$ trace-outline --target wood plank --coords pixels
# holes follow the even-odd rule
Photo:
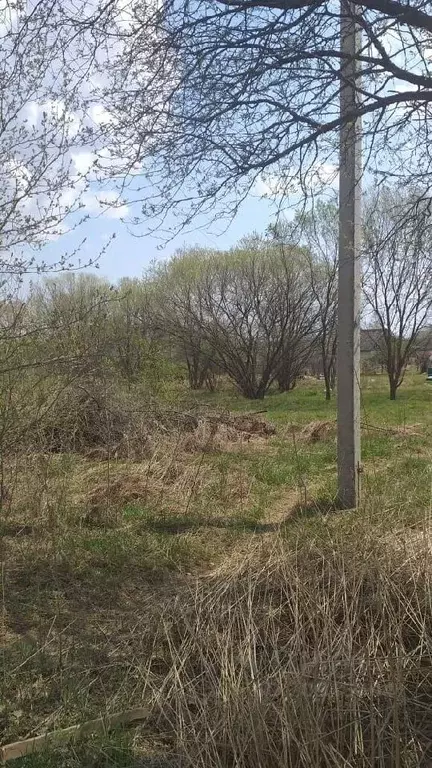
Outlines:
[[[54,731],[38,736],[6,745],[0,748],[0,758],[2,765],[6,762],[41,750],[77,739],[85,735],[98,734],[103,733],[117,726],[124,726],[134,722],[144,721],[149,713],[149,709],[141,707],[114,714],[110,716],[98,718],[81,724]]]

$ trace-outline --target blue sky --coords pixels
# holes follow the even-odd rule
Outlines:
[[[297,206],[303,207],[303,197],[301,191],[293,186],[287,194],[284,190],[283,183],[276,175],[269,174],[265,179],[259,178],[229,224],[226,220],[210,223],[185,230],[167,242],[165,232],[147,234],[149,227],[127,224],[140,211],[135,209],[131,201],[132,195],[122,197],[123,205],[116,207],[115,202],[118,198],[115,192],[109,189],[103,192],[95,186],[82,195],[83,212],[90,218],[70,233],[63,235],[44,248],[43,258],[49,263],[57,262],[64,252],[71,253],[85,237],[85,242],[78,253],[82,264],[97,256],[110,239],[116,235],[99,261],[98,273],[114,283],[123,277],[140,277],[152,261],[169,258],[178,248],[198,245],[204,247],[225,249],[234,245],[244,236],[253,232],[264,233],[269,224],[276,222],[279,210],[287,218],[292,218]],[[316,163],[316,168],[311,170],[311,192],[325,197],[329,195],[333,200],[337,182],[337,168],[329,163]],[[103,205],[100,201],[104,198],[114,204]],[[167,229],[174,224],[168,219],[165,223]]]
[[[276,213],[275,204],[269,200],[250,195],[242,205],[237,215],[225,232],[219,233],[216,223],[203,228],[185,231],[166,244],[156,235],[152,236],[145,234],[145,226],[132,228],[126,222],[112,217],[109,212],[92,218],[73,232],[62,236],[45,247],[43,256],[48,263],[58,260],[64,251],[71,252],[85,236],[86,240],[79,253],[82,262],[86,262],[97,254],[113,234],[116,236],[99,262],[99,273],[113,282],[124,276],[139,277],[152,260],[168,258],[178,247],[198,245],[213,248],[227,248],[234,244],[243,236],[253,231],[264,232],[268,224],[275,221]],[[129,211],[133,213],[132,206]]]

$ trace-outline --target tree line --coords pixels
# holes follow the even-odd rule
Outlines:
[[[198,388],[217,370],[227,375],[246,398],[261,399],[275,383],[282,392],[291,390],[305,370],[319,370],[324,379],[326,399],[330,399],[336,380],[337,326],[338,212],[334,203],[317,202],[311,212],[299,212],[292,221],[271,226],[265,236],[249,236],[228,252],[189,249],[153,269],[148,278],[157,298],[153,318],[169,339],[175,340],[187,364],[191,387]],[[363,302],[362,321],[365,328],[371,327],[375,357],[388,374],[390,398],[395,399],[409,362],[425,343],[425,332],[432,320],[432,234],[429,207],[411,188],[401,192],[397,187],[384,186],[370,189],[365,196],[363,224]]]
[[[227,251],[198,248],[181,249],[171,259],[153,264],[140,279],[123,279],[116,287],[95,275],[83,273],[50,276],[33,286],[24,302],[11,295],[2,304],[1,369],[2,378],[28,371],[43,371],[45,377],[63,374],[79,378],[87,375],[102,378],[113,373],[130,388],[138,382],[158,382],[158,386],[175,370],[185,370],[191,389],[214,388],[217,375],[227,376],[244,397],[261,400],[272,387],[288,393],[306,370],[323,375],[326,398],[330,399],[336,381],[338,231],[337,206],[332,203],[318,202],[312,211],[298,213],[292,221],[271,226],[264,235],[252,234]],[[364,221],[363,323],[375,330],[371,334],[377,358],[388,373],[390,396],[395,398],[409,362],[415,354],[431,320],[432,286],[431,228],[428,208],[409,192],[387,187],[371,190],[366,197]]]

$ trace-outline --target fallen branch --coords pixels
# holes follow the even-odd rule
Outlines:
[[[418,427],[422,427],[420,423],[412,424],[408,424],[401,426],[395,426],[381,427],[377,425],[370,424],[366,422],[361,422],[361,426],[367,429],[372,430],[379,431],[391,436],[403,435],[417,437],[423,437],[423,434],[419,432],[413,430]]]
[[[149,708],[136,708],[86,722],[82,724],[54,731],[38,736],[6,745],[0,748],[0,759],[1,763],[37,752],[52,746],[56,746],[79,738],[83,736],[88,735],[104,733],[118,726],[123,726],[145,720],[149,713]]]

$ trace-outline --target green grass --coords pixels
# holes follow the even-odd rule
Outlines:
[[[265,440],[234,443],[207,453],[182,452],[174,440],[171,454],[159,457],[155,467],[124,462],[92,463],[73,456],[30,459],[20,475],[18,502],[2,520],[2,651],[0,683],[0,729],[6,742],[49,728],[65,727],[100,714],[141,705],[149,679],[154,684],[162,673],[152,659],[163,666],[154,637],[163,612],[204,579],[233,555],[281,533],[287,548],[346,529],[348,539],[354,525],[377,526],[379,530],[424,529],[431,519],[432,389],[423,376],[408,374],[395,403],[389,400],[386,376],[362,377],[362,422],[363,500],[359,512],[336,512],[336,438],[334,428],[315,442],[304,439],[302,429],[311,422],[336,420],[335,400],[326,403],[320,382],[304,381],[290,394],[271,393],[263,402],[251,402],[230,391],[195,394],[191,402],[240,413],[266,410],[263,416],[276,426],[276,435]],[[125,742],[117,739],[83,745],[18,762],[17,767],[46,768],[56,765],[131,768],[140,748],[128,734]],[[103,490],[106,480],[118,495],[105,501]],[[96,486],[101,499],[90,508],[87,501]]]
[[[362,376],[362,409],[362,459],[364,466],[364,489],[374,488],[374,478],[378,474],[381,485],[384,476],[390,479],[386,489],[390,499],[403,494],[402,484],[409,498],[413,497],[413,485],[424,510],[430,490],[428,469],[432,455],[432,386],[426,382],[424,375],[409,373],[406,377],[395,402],[389,400],[387,375]],[[235,460],[247,465],[248,472],[267,487],[299,486],[317,489],[318,494],[335,485],[336,442],[333,438],[325,442],[303,444],[299,440],[295,446],[292,438],[285,434],[282,438],[276,437],[272,443],[277,449],[267,456],[238,455]],[[262,402],[247,401],[234,392],[200,393],[198,402],[242,412],[266,411],[265,416],[281,430],[289,424],[304,425],[316,420],[336,420],[336,400],[325,402],[319,383],[309,380],[300,383],[291,393],[271,392]],[[399,428],[400,434],[388,434],[386,430]],[[410,434],[411,425],[418,425],[417,434]],[[224,461],[233,461],[233,457],[224,457]],[[410,463],[403,465],[407,457]],[[399,479],[400,471],[404,475]]]
[[[212,393],[202,392],[195,394],[195,399],[201,404],[224,407],[241,412],[265,411],[269,419],[275,423],[284,423],[291,421],[302,423],[314,420],[336,417],[336,408],[335,397],[328,403],[324,398],[322,383],[312,380],[302,380],[292,392],[284,393],[272,391],[261,401],[246,400],[233,389]],[[370,375],[363,375],[361,380],[362,400],[362,415],[365,421],[370,417],[375,424],[377,418],[384,423],[402,425],[405,421],[410,422],[425,421],[431,425],[432,385],[426,381],[425,374],[407,373],[404,381],[398,392],[396,401],[391,402],[389,398],[388,381],[386,374]]]
[[[144,752],[142,748],[137,745],[132,732],[116,731],[99,738],[87,739],[57,749],[53,748],[18,759],[12,764],[18,768],[71,768],[122,768],[170,768],[173,764],[160,755],[160,745],[158,745],[159,755],[153,755],[151,748],[147,747]]]

